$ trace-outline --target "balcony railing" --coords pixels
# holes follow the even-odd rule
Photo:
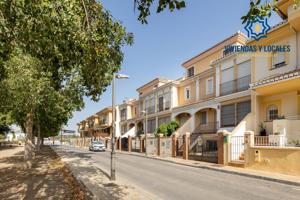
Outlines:
[[[216,133],[218,131],[219,127],[219,122],[209,122],[205,124],[198,124],[194,131],[192,132],[195,133],[204,133],[202,134]]]
[[[251,82],[251,75],[248,75],[241,78],[231,81],[230,81],[220,84],[221,93],[221,97],[222,96],[235,93],[238,92],[244,91],[249,89],[249,85]]]
[[[151,114],[155,113],[155,106],[151,106],[147,108],[147,114]]]
[[[103,119],[101,120],[100,121],[100,125],[104,125],[108,124],[108,120],[107,119]]]
[[[166,102],[163,104],[158,104],[158,112],[162,112],[163,111],[171,109],[170,108],[170,102],[168,102],[170,101]]]

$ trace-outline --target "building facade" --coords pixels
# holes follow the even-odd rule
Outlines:
[[[290,0],[283,0],[278,3],[278,12],[283,19],[281,23],[271,28],[266,38],[258,40],[252,40],[240,32],[234,34],[201,53],[184,62],[182,66],[186,72],[185,76],[175,80],[171,80],[164,78],[156,78],[137,89],[138,99],[128,100],[117,106],[116,117],[116,136],[138,135],[148,133],[154,133],[155,129],[162,124],[166,124],[173,120],[177,120],[181,126],[176,133],[180,136],[187,132],[197,135],[206,134],[216,134],[220,129],[225,130],[234,135],[242,135],[247,130],[253,130],[256,135],[271,134],[293,134],[292,139],[300,138],[300,72],[299,68],[300,58],[300,36],[299,32],[300,26],[300,8],[294,9]],[[79,123],[79,129],[82,136],[92,135],[111,136],[111,112],[107,112],[101,111],[94,116],[88,118]],[[248,53],[228,53],[224,48],[229,45],[248,46],[289,46],[290,52],[279,52],[273,51],[264,54]],[[107,119],[107,123],[100,123],[103,121]],[[266,131],[261,131],[264,126]]]

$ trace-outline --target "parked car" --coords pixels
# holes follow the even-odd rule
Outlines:
[[[92,151],[105,151],[105,146],[103,142],[101,141],[92,141],[90,147],[89,145],[89,150]]]

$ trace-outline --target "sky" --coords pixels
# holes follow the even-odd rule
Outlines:
[[[162,13],[158,14],[153,10],[146,26],[137,20],[138,16],[138,12],[134,12],[134,0],[100,0],[106,10],[109,10],[116,20],[119,20],[125,26],[127,31],[134,34],[134,45],[123,47],[124,58],[120,72],[130,76],[130,79],[116,80],[116,102],[120,103],[124,100],[134,98],[138,98],[137,88],[152,80],[157,77],[165,77],[171,79],[176,79],[183,76],[185,72],[181,65],[185,61],[189,59],[228,37],[240,30],[245,33],[244,29],[244,25],[240,19],[248,11],[249,1],[245,0],[212,0],[208,1],[200,0],[185,0],[186,4],[186,8],[172,12],[166,11]],[[84,99],[85,103],[85,108],[78,112],[74,112],[73,117],[68,123],[68,129],[77,130],[77,123],[94,114],[103,108],[111,105],[111,87],[108,87],[106,91],[98,102],[93,102],[87,97]],[[280,21],[279,17],[274,13],[269,20],[269,25],[274,25]]]

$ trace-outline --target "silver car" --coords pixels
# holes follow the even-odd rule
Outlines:
[[[101,141],[92,141],[91,145],[89,146],[89,150],[92,151],[105,151],[105,146],[103,142]]]

